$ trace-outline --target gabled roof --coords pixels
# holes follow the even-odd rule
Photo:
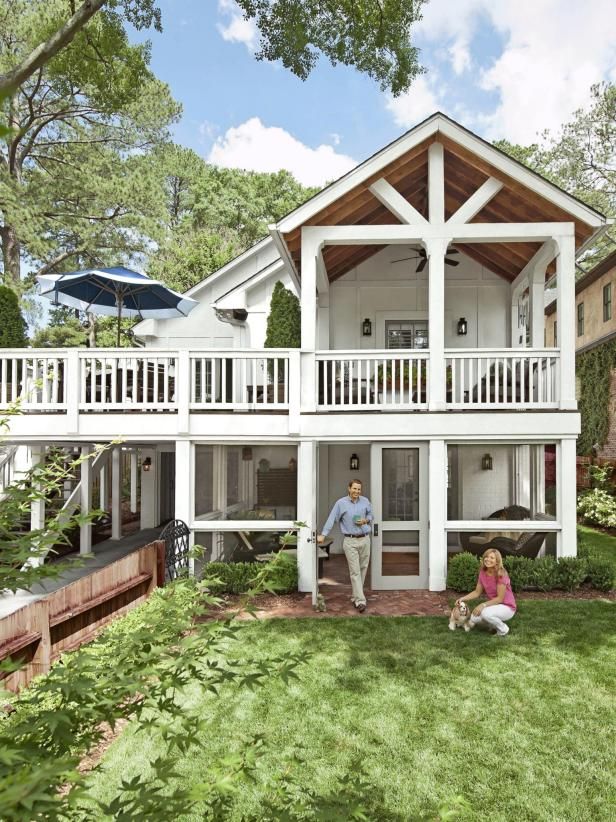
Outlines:
[[[326,188],[278,222],[273,229],[283,241],[298,273],[301,259],[301,228],[306,225],[379,224],[398,222],[393,214],[370,192],[369,186],[383,177],[423,216],[427,218],[428,168],[428,148],[434,142],[440,142],[444,148],[445,200],[446,219],[450,216],[491,176],[502,183],[502,189],[470,222],[575,222],[576,246],[580,247],[606,221],[604,216],[474,134],[441,113],[436,113]],[[509,281],[513,281],[538,249],[539,243],[457,244],[460,250]],[[326,247],[323,255],[329,279],[334,280],[378,251],[376,246]]]

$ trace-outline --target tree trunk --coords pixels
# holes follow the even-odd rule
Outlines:
[[[3,268],[4,272],[3,277],[4,284],[18,291],[21,284],[20,257],[20,243],[15,230],[12,226],[4,226],[0,228],[0,239],[2,246],[2,250]]]

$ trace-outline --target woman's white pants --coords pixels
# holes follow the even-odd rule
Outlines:
[[[495,629],[498,635],[503,636],[509,632],[509,628],[505,623],[515,615],[515,610],[510,607],[503,604],[497,604],[485,607],[479,616],[471,615],[470,621],[473,626],[483,623],[490,627]]]

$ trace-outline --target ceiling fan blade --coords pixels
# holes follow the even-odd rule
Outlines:
[[[459,265],[459,261],[455,260],[450,260],[446,258],[445,261],[446,264],[450,266],[457,266]]]
[[[416,259],[418,258],[415,256],[411,256],[413,257],[402,258],[390,261],[392,263],[390,264]]]
[[[459,250],[454,247],[450,247],[447,251],[447,255],[459,254],[460,253]]]
[[[425,267],[427,263],[427,259],[425,256],[420,262],[416,269],[416,273],[420,273]]]

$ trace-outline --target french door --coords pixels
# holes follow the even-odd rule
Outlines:
[[[406,443],[380,443],[371,445],[371,499],[375,522],[372,544],[371,569],[371,588],[384,590],[428,588],[428,512],[427,481],[428,459],[427,442],[410,445]]]

